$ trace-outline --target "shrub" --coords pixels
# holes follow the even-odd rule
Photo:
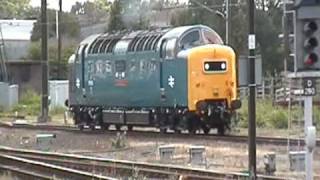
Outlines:
[[[63,114],[61,115],[63,115],[66,109],[65,107],[61,106],[55,106],[51,108],[49,112],[50,116],[59,115]]]
[[[40,96],[33,91],[32,90],[28,90],[27,92],[23,94],[22,98],[20,100],[19,104],[18,104],[14,106],[12,112],[18,111],[20,115],[21,113],[27,115],[39,115],[40,110],[40,106],[41,100]]]
[[[260,128],[266,127],[273,128],[287,128],[288,124],[288,116],[287,109],[282,107],[275,106],[273,105],[271,100],[267,99],[265,100],[256,100],[256,126]],[[239,125],[240,127],[247,128],[248,126],[248,103],[247,99],[246,99],[242,101],[242,106],[240,110],[238,111],[240,120]]]

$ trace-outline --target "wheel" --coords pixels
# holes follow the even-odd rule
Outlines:
[[[189,134],[196,134],[196,130],[197,132],[196,128],[192,127],[189,127],[188,130]]]
[[[95,129],[95,125],[90,125],[90,128],[93,132]]]
[[[163,134],[167,133],[167,129],[165,128],[161,128],[160,126],[160,133],[164,133]]]
[[[84,130],[84,125],[80,124],[82,125],[78,125],[79,130],[82,131]]]
[[[104,130],[109,130],[109,124],[103,124],[102,126]]]
[[[179,129],[174,129],[174,132],[177,134],[181,134],[181,130]]]
[[[121,131],[121,125],[115,125],[117,131]]]
[[[219,135],[224,135],[225,133],[225,127],[222,125],[221,125],[217,128],[218,132]]]
[[[202,129],[204,133],[205,134],[209,134],[210,130],[210,128],[205,125],[204,126],[203,124]]]

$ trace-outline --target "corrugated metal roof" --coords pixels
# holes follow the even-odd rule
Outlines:
[[[0,20],[0,24],[2,31],[3,39],[6,40],[30,40],[33,27],[33,26],[36,21],[37,20],[19,20],[12,19],[8,20]]]

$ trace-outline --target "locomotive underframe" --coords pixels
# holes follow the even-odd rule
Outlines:
[[[184,130],[188,130],[191,133],[196,133],[197,130],[201,130],[207,134],[211,128],[217,128],[219,134],[224,134],[229,127],[232,113],[227,106],[226,101],[208,101],[204,100],[199,102],[197,107],[197,111],[189,111],[187,107],[152,107],[154,108],[147,107],[143,108],[139,107],[134,108],[132,107],[113,107],[91,106],[81,105],[75,106],[71,106],[70,109],[73,114],[73,118],[77,126],[82,130],[86,125],[94,129],[96,125],[108,130],[110,125],[114,125],[118,131],[122,126],[126,126],[129,131],[135,126],[146,127],[155,127],[159,128],[161,132],[165,132],[169,129],[179,133]]]

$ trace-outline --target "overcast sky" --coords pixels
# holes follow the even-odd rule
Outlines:
[[[74,5],[77,1],[80,2],[84,2],[89,0],[62,0],[62,5],[63,11],[70,11],[73,4]],[[48,6],[48,8],[54,9],[58,9],[59,1],[60,0],[47,0]],[[41,5],[41,0],[31,0],[30,3],[32,6],[36,7],[40,7]]]

